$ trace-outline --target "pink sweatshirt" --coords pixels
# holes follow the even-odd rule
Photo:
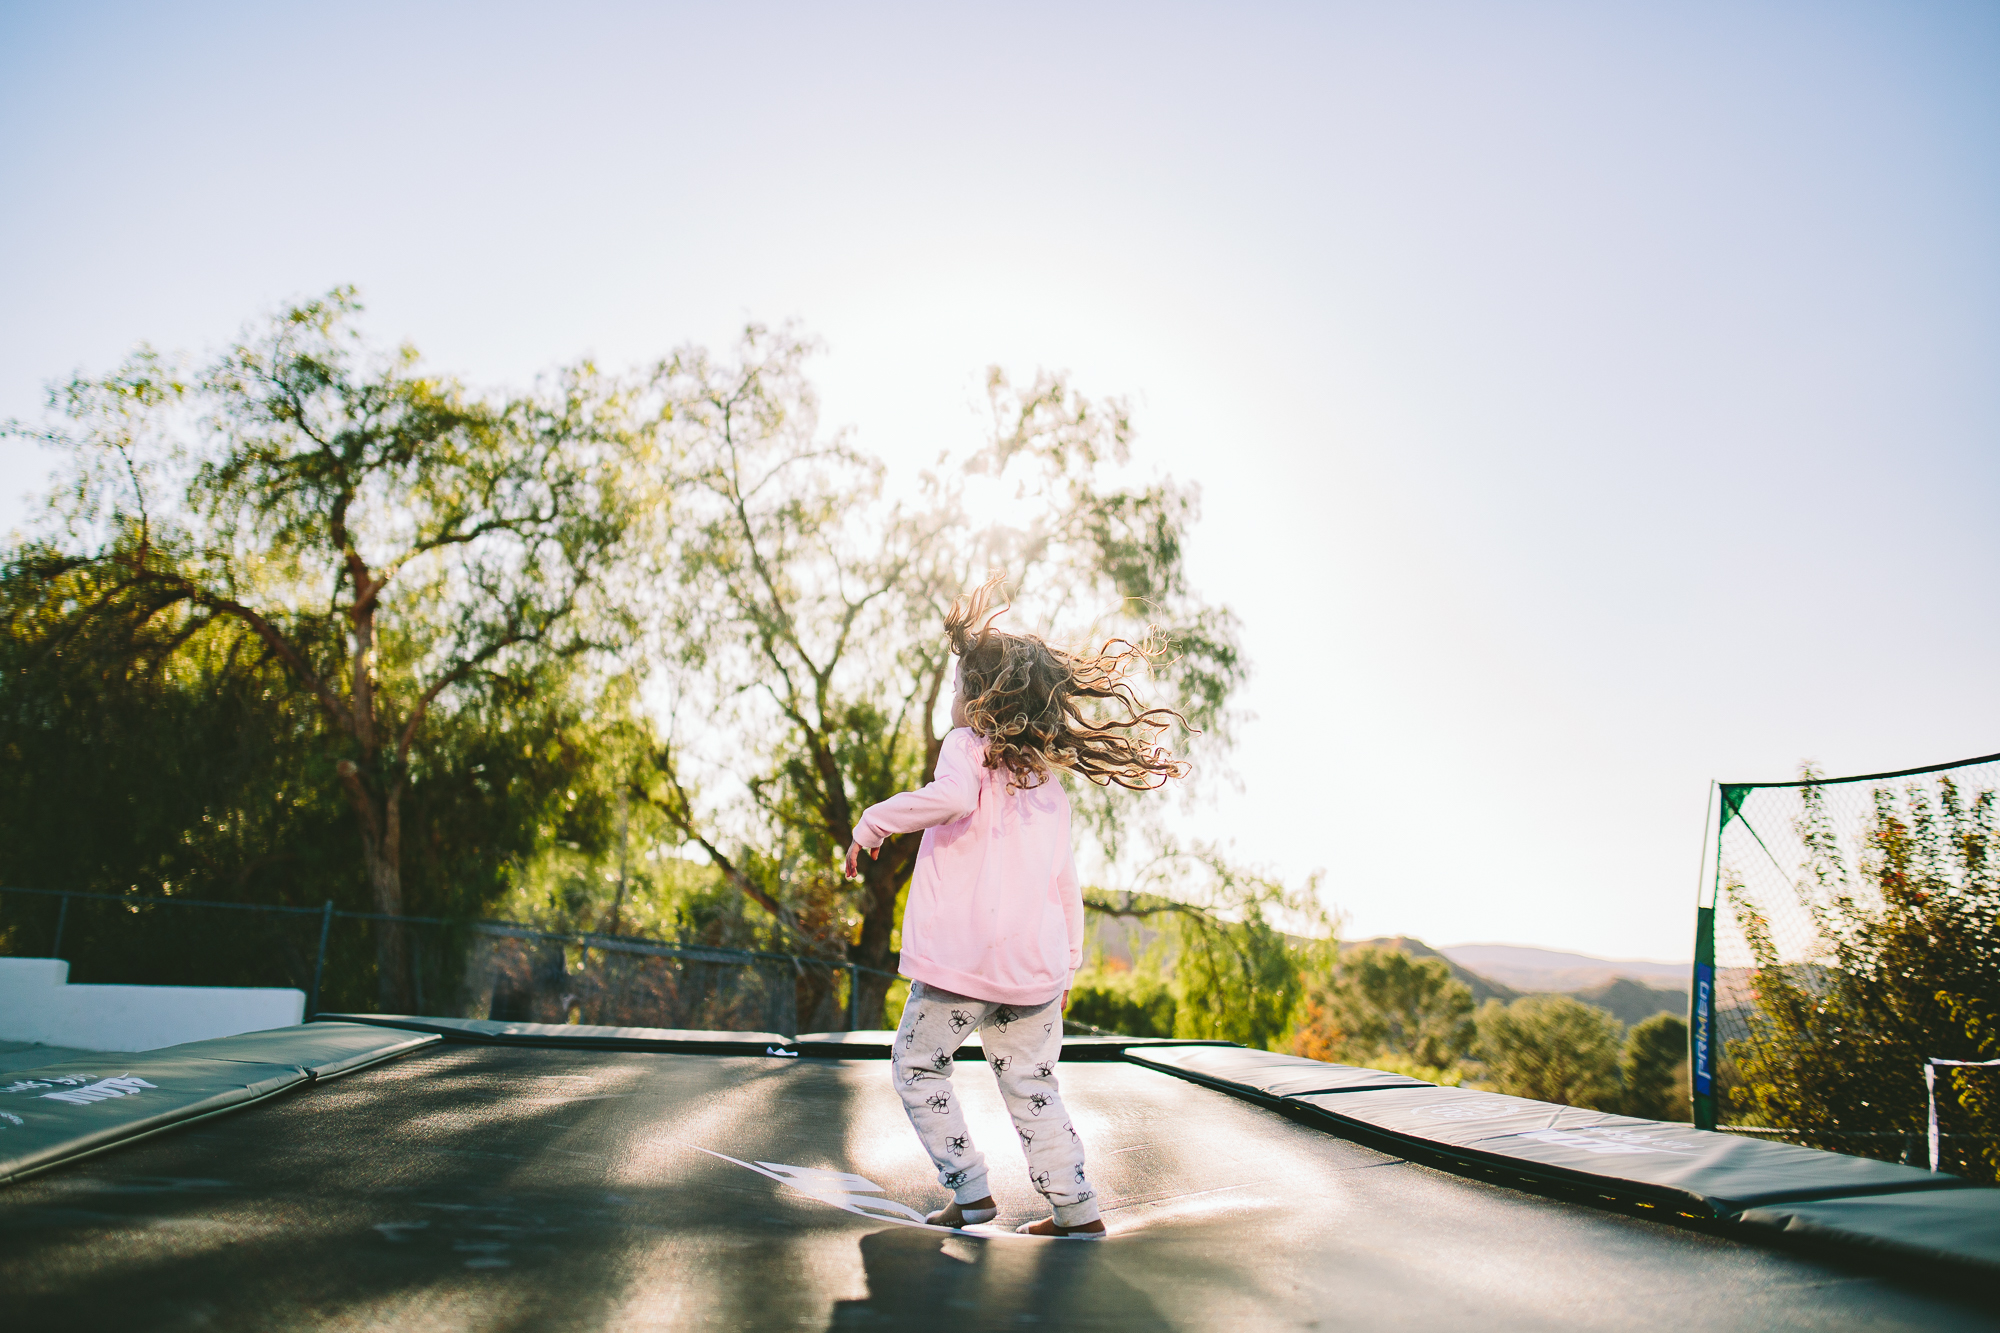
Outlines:
[[[1051,773],[1037,787],[1009,790],[1010,771],[984,767],[985,741],[968,728],[955,728],[944,738],[933,782],[869,807],[855,828],[855,839],[863,848],[877,849],[888,835],[924,830],[902,921],[901,974],[971,998],[1010,1004],[1040,1005],[1067,989],[1082,957],[1083,907],[1070,844],[1071,810],[1061,779]]]

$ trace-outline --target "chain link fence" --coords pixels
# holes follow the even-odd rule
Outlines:
[[[552,931],[518,923],[383,915],[307,907],[0,887],[0,955],[64,958],[73,983],[288,987],[306,992],[308,1013],[378,1011],[384,1006],[381,964],[386,945],[407,955],[409,1004],[417,1014],[555,1023],[796,1033],[878,1027],[883,1016],[857,1012],[860,974],[889,975],[842,960],[583,932]]]

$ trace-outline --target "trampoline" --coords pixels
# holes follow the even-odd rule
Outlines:
[[[0,1280],[11,1327],[449,1329],[723,1328],[1128,1329],[1300,1328],[1551,1329],[1991,1329],[2000,1325],[1977,1283],[1740,1240],[1658,1213],[1513,1188],[1395,1154],[1163,1070],[1116,1059],[1065,1064],[1064,1096],[1086,1143],[1113,1237],[1101,1244],[1014,1237],[1011,1225],[1040,1216],[991,1077],[970,1059],[956,1077],[972,1128],[993,1159],[999,1222],[967,1233],[909,1225],[909,1213],[944,1203],[878,1060],[436,1043],[30,1176],[0,1190]]]

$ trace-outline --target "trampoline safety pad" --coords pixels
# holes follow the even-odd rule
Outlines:
[[[1981,1270],[1988,1279],[2000,1263],[2000,1192],[1955,1177],[1849,1155],[1463,1088],[1442,1087],[1375,1071],[1244,1049],[1153,1049],[1131,1052],[1128,1059],[1326,1124],[1332,1130],[1426,1158],[1472,1164],[1520,1179],[1600,1191],[1607,1201],[1646,1202],[1701,1216]],[[1780,1206],[1814,1204],[1813,1208],[1788,1212]]]
[[[70,1053],[69,1059],[12,1072],[0,1079],[0,1184],[204,1117],[236,1109],[300,1085],[354,1071],[437,1042],[438,1037],[354,1025],[332,1024],[275,1029],[136,1053]]]
[[[973,1135],[989,1156],[1001,1215],[994,1225],[951,1233],[919,1220],[945,1201],[880,1062],[447,1043],[15,1185],[0,1195],[0,1290],[24,1327],[114,1322],[119,1328],[635,1328],[1212,1329],[1216,1328],[1635,1329],[1992,1329],[2000,1320],[1972,1297],[1628,1213],[1594,1209],[1433,1169],[1321,1131],[1286,1115],[1132,1062],[1098,1061],[1065,1067],[1063,1089],[1113,1236],[1096,1244],[1015,1237],[1012,1226],[1042,1216],[992,1078],[970,1063],[956,1077]]]

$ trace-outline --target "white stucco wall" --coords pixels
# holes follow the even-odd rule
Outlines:
[[[305,994],[298,989],[67,984],[68,963],[59,959],[0,957],[0,1039],[90,1050],[141,1051],[198,1040],[295,1025],[303,1021]]]

